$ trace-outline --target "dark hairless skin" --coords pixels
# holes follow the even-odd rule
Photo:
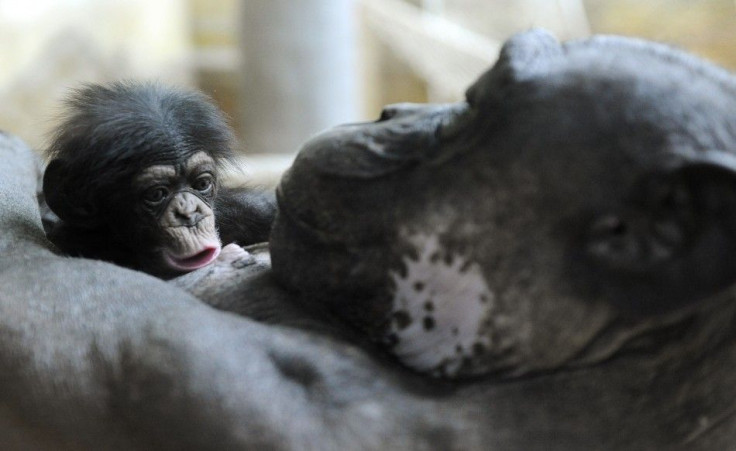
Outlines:
[[[388,107],[378,122],[338,127],[307,142],[278,189],[279,208],[269,247],[224,248],[217,262],[168,282],[102,262],[58,256],[45,239],[36,202],[34,155],[16,138],[0,138],[0,449],[245,449],[712,450],[732,448],[736,440],[736,305],[732,287],[736,278],[736,82],[727,72],[667,47],[636,40],[607,37],[561,44],[543,31],[515,35],[504,47],[497,64],[468,91],[467,102],[450,105]]]

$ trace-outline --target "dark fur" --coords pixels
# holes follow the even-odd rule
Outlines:
[[[74,91],[65,103],[67,114],[57,128],[47,152],[48,159],[62,158],[78,171],[69,174],[83,177],[91,172],[100,176],[92,182],[85,182],[88,187],[109,187],[115,191],[118,180],[136,173],[140,168],[153,164],[179,161],[183,156],[204,150],[223,165],[233,160],[234,137],[223,115],[204,94],[152,83],[118,82],[108,86],[88,85]]]
[[[67,254],[111,261],[121,265],[146,270],[141,255],[155,245],[155,230],[144,230],[155,226],[147,223],[135,207],[139,200],[130,183],[142,169],[155,164],[178,164],[198,152],[204,151],[212,157],[220,169],[232,163],[234,158],[234,137],[222,113],[202,94],[152,83],[117,82],[108,86],[89,85],[75,91],[66,102],[66,115],[54,134],[45,156],[51,161],[44,182],[44,194],[51,209],[60,217],[60,221],[48,227],[48,237]],[[231,240],[246,245],[267,240],[275,209],[272,193],[247,188],[223,190],[223,195],[216,198],[214,206],[217,224],[226,244]]]
[[[215,203],[216,220],[219,231],[220,238],[223,244],[234,243],[245,246],[250,244],[268,241],[270,230],[276,211],[275,193],[271,191],[266,191],[249,188],[222,188],[218,194]]]

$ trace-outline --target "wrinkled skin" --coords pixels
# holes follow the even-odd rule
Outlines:
[[[730,150],[736,146],[736,89],[730,75],[652,43],[607,38],[560,45],[542,31],[515,36],[505,47],[498,64],[469,90],[468,102],[450,106],[392,107],[378,123],[339,127],[307,143],[279,188],[279,212],[269,249],[224,247],[220,261],[168,283],[100,262],[57,257],[44,239],[35,199],[34,162],[20,141],[2,137],[0,190],[0,283],[6,290],[0,299],[0,435],[10,449],[99,448],[244,449],[431,449],[564,450],[728,449],[736,440],[736,348],[733,335],[733,168]],[[216,311],[196,299],[239,315]]]
[[[648,332],[689,322],[697,303],[736,281],[732,267],[734,222],[707,198],[716,195],[731,209],[734,158],[721,150],[733,147],[734,99],[735,86],[718,71],[691,81],[697,71],[663,48],[612,38],[600,38],[589,43],[560,46],[550,35],[531,33],[507,44],[497,65],[468,90],[467,103],[442,106],[396,105],[387,108],[378,122],[336,128],[307,143],[279,188],[280,210],[271,241],[274,271],[283,283],[351,321],[388,346],[408,366],[437,376],[522,375],[600,362],[646,339]],[[653,74],[668,74],[661,81],[641,70],[643,59]],[[308,254],[330,256],[315,261]],[[693,124],[692,110],[702,115]]]
[[[162,268],[159,273],[182,273],[203,267],[215,260],[222,248],[215,224],[215,216],[212,206],[217,193],[216,162],[204,152],[199,152],[186,159],[179,165],[153,165],[142,170],[133,181],[131,190],[134,194],[135,216],[139,222],[138,229],[143,231],[137,234],[144,250],[149,250],[147,258],[153,262],[149,266]]]

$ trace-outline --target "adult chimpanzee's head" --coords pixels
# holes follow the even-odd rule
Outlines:
[[[685,320],[722,301],[722,291],[736,281],[736,83],[726,72],[667,47],[631,39],[603,37],[561,44],[545,32],[533,31],[513,37],[504,47],[497,63],[467,91],[467,102],[438,106],[397,105],[386,108],[378,122],[334,128],[307,143],[279,187],[279,215],[271,239],[273,266],[279,278],[314,302],[322,302],[384,342],[402,362],[421,371],[450,376],[495,372],[514,375],[599,361],[632,346],[658,342],[650,332],[690,324]]]
[[[58,240],[65,250],[85,256],[104,258],[161,276],[167,276],[201,267],[215,259],[221,247],[215,226],[213,204],[218,188],[218,167],[232,158],[232,134],[220,112],[201,94],[150,84],[116,83],[107,87],[92,85],[77,91],[67,102],[68,112],[52,140],[48,153],[50,160],[44,179],[44,191],[49,206],[61,218],[64,229],[76,231],[65,236],[80,237],[77,242],[68,242],[67,238]]]

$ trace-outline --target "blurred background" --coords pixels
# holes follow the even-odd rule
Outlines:
[[[376,118],[384,104],[399,102],[440,102],[462,100],[464,89],[495,60],[501,42],[511,34],[532,27],[545,27],[565,41],[595,33],[613,33],[646,37],[679,46],[730,68],[736,68],[736,0],[435,0],[0,0],[0,129],[15,133],[37,148],[43,148],[48,132],[58,119],[60,100],[70,89],[84,82],[103,82],[120,79],[150,79],[198,88],[211,96],[228,115],[239,138],[248,177],[266,185],[275,181],[303,142],[318,131],[337,124]]]

